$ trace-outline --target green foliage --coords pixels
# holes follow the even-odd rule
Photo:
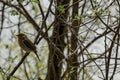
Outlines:
[[[11,10],[10,13],[12,16],[18,15],[18,12],[15,10]]]
[[[75,15],[75,19],[77,20],[81,20],[80,19],[85,17],[85,15]]]
[[[61,13],[65,13],[65,10],[64,5],[62,5],[58,7],[58,11]]]
[[[17,58],[17,56],[13,57],[8,57],[8,61],[14,62]]]
[[[5,73],[1,67],[0,68],[0,78],[1,80],[5,80]]]
[[[91,76],[88,72],[84,71],[84,73],[83,73],[85,77],[86,80],[93,80]]]
[[[38,3],[40,1],[38,0],[32,0],[33,2]]]
[[[40,1],[38,0],[30,0],[30,2],[38,3]]]

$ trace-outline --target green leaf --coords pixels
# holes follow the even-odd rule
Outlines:
[[[10,14],[14,16],[19,14],[18,13],[16,10],[12,10],[11,9]]]
[[[80,20],[82,18],[86,17],[86,15],[75,15],[75,19]]]
[[[59,12],[61,13],[65,13],[65,10],[64,5],[62,5],[58,7]]]

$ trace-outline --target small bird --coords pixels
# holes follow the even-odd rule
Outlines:
[[[37,53],[36,47],[28,38],[25,34],[21,33],[17,35],[18,39],[18,42],[20,46],[24,51],[29,52],[34,52],[39,60],[40,62],[40,59]]]

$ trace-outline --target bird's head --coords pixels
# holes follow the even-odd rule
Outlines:
[[[24,34],[22,33],[21,33],[15,36],[19,37],[17,38],[23,38],[21,39],[26,38],[28,37]]]

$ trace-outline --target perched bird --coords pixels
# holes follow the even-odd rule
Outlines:
[[[40,62],[40,59],[37,53],[36,47],[28,38],[25,34],[21,33],[17,35],[18,39],[18,42],[20,46],[24,51],[29,52],[34,52],[39,60]]]

